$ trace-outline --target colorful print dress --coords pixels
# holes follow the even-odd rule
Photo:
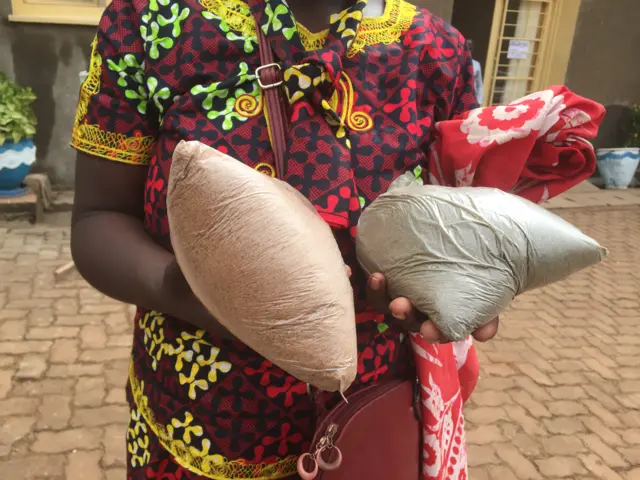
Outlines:
[[[434,16],[402,0],[388,0],[381,18],[363,18],[366,0],[356,1],[352,7],[332,17],[329,30],[313,34],[296,22],[284,0],[112,0],[102,18],[93,47],[89,74],[81,89],[72,143],[77,150],[148,171],[145,195],[145,229],[161,245],[171,248],[165,201],[172,153],[180,140],[198,140],[232,156],[264,174],[275,174],[265,102],[254,71],[260,66],[256,29],[262,28],[283,70],[289,117],[286,181],[304,193],[334,230],[346,262],[353,267],[359,350],[358,378],[350,391],[410,373],[413,367],[405,352],[408,341],[396,322],[369,309],[364,301],[365,278],[355,262],[353,238],[360,213],[402,173],[411,171],[429,181],[472,183],[476,164],[448,171],[431,149],[437,144],[446,149],[435,127],[475,107],[472,60],[459,33]],[[139,308],[135,320],[134,344],[127,392],[131,410],[127,441],[129,479],[271,479],[296,477],[296,458],[307,450],[317,415],[340,400],[328,395],[312,398],[307,387],[242,344],[218,339],[176,318]],[[471,342],[433,346],[411,338],[423,387],[423,416],[425,424],[424,479],[466,478],[466,465],[462,405],[475,386],[479,366]]]

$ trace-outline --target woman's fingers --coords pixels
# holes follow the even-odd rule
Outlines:
[[[352,270],[350,266],[346,265],[345,264],[345,269],[348,277],[351,278],[352,274]]]
[[[427,342],[432,343],[448,343],[448,341],[442,334],[437,327],[434,322],[430,320],[427,320],[421,324],[420,329],[420,334]]]
[[[369,278],[367,285],[367,301],[377,312],[386,313],[389,311],[389,300],[387,294],[387,288],[385,276],[379,273],[374,273]]]
[[[389,308],[392,315],[398,320],[403,322],[408,331],[419,333],[428,343],[443,343],[447,341],[433,322],[429,320],[413,306],[409,299],[401,297],[392,301]]]
[[[498,332],[500,320],[498,316],[497,318],[482,327],[478,329],[473,333],[473,337],[480,342],[486,342],[494,338]]]
[[[392,301],[389,306],[389,310],[393,317],[399,321],[403,322],[404,326],[408,331],[415,332],[420,332],[421,323],[424,321],[424,316],[416,310],[408,298],[401,297]]]
[[[450,341],[440,332],[435,323],[428,319],[421,313],[415,309],[409,299],[402,297],[396,299],[390,302],[387,293],[387,286],[385,276],[379,273],[375,273],[369,277],[367,285],[367,295],[368,303],[379,312],[383,313],[390,312],[394,318],[403,323],[407,330],[413,332],[419,332],[426,341],[432,343],[445,343]],[[488,324],[478,329],[473,333],[473,337],[480,342],[487,342],[496,336],[499,326],[499,317]]]
[[[407,298],[401,297],[392,301],[389,307],[391,314],[398,320],[403,321],[412,322],[416,321],[416,312],[411,302]]]

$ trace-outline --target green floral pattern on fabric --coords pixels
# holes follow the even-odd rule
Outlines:
[[[190,10],[186,7],[181,10],[179,4],[173,4],[171,7],[171,17],[167,18],[161,15],[158,16],[158,24],[162,27],[167,26],[171,26],[172,29],[171,34],[175,38],[181,35],[182,29],[181,24],[189,17]]]
[[[235,105],[238,98],[244,95],[250,95],[257,98],[260,93],[255,74],[249,72],[249,67],[245,62],[239,63],[239,72],[228,77],[236,79],[234,83],[224,82],[216,82],[208,86],[197,85],[191,89],[191,93],[196,96],[205,95],[202,101],[202,108],[207,111],[207,116],[210,120],[223,119],[222,124],[223,130],[228,131],[234,128],[234,121],[243,122],[248,119],[235,111]],[[240,86],[247,83],[245,87]]]
[[[148,77],[147,84],[148,98],[152,100],[161,118],[165,110],[165,105],[162,103],[170,100],[172,96],[169,88],[165,87],[159,88],[159,81],[153,77]]]
[[[275,11],[272,7],[271,4],[267,3],[265,9],[265,14],[267,15],[268,19],[267,23],[262,27],[266,34],[270,29],[275,32],[279,32],[281,29],[284,36],[289,41],[297,31],[295,27],[288,27],[283,29],[284,23],[280,20],[279,16],[288,16],[289,18],[287,23],[295,25],[295,21],[294,21],[290,11],[286,5],[280,4],[276,6]]]
[[[148,97],[147,91],[145,86],[144,71],[144,60],[139,60],[132,54],[128,54],[116,61],[112,59],[107,60],[107,66],[110,71],[117,73],[118,77],[117,84],[124,89],[126,98],[135,101],[138,112],[144,115],[147,113]]]
[[[146,115],[149,110],[149,101],[153,101],[158,113],[161,124],[163,114],[166,109],[165,102],[169,101],[172,96],[169,87],[160,87],[158,79],[151,77],[145,79],[144,62],[138,60],[133,54],[128,54],[116,61],[112,59],[107,59],[107,65],[110,70],[118,75],[117,84],[123,88],[126,98],[135,102],[137,110],[141,115]]]
[[[180,5],[176,3],[171,4],[171,0],[150,0],[147,13],[141,16],[143,24],[140,28],[140,32],[145,44],[145,49],[149,57],[154,60],[160,59],[160,47],[166,50],[170,50],[174,45],[174,40],[180,36],[182,32],[182,24],[188,17],[190,13],[190,9],[185,7],[180,11]]]

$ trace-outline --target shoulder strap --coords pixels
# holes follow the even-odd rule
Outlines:
[[[287,147],[286,136],[288,120],[287,119],[281,85],[283,84],[280,64],[275,61],[273,52],[266,37],[258,25],[257,32],[261,65],[256,71],[257,78],[260,88],[264,91],[265,115],[269,129],[271,142],[275,158],[275,164],[277,177],[283,179],[286,172],[285,156]]]

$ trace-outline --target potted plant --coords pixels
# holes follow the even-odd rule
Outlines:
[[[623,148],[603,149],[599,149],[597,153],[598,157],[598,166],[599,170],[602,175],[606,188],[627,189],[633,180],[640,161],[640,106],[636,105],[631,110],[631,115],[626,128],[626,140]]]
[[[22,183],[36,159],[36,150],[33,140],[36,130],[37,121],[32,106],[37,97],[30,87],[23,87],[8,79],[4,74],[0,73],[0,196],[14,196],[24,193]]]

